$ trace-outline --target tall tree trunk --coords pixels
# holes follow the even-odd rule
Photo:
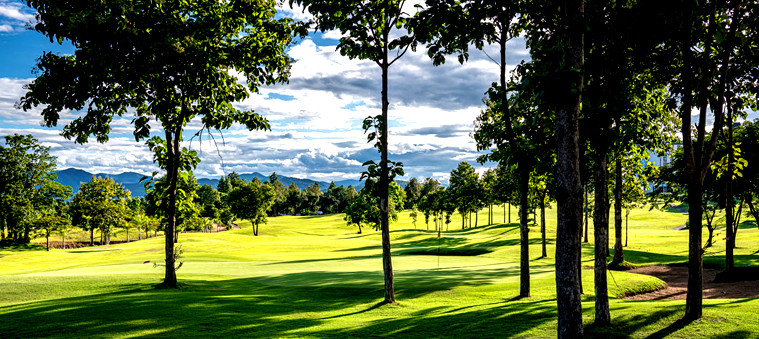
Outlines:
[[[466,212],[462,210],[461,212],[462,218],[462,230],[465,229],[466,213]]]
[[[62,234],[62,249],[65,249],[65,234]]]
[[[527,220],[529,180],[530,166],[522,162],[520,165],[520,176],[519,180],[520,194],[520,275],[520,298],[530,297],[529,246],[529,238],[528,234],[529,230]]]
[[[732,111],[728,105],[727,123],[728,131],[728,140],[727,144],[728,150],[728,160],[725,197],[726,201],[726,241],[725,264],[725,269],[729,271],[734,268],[734,246],[735,242],[734,225],[735,222],[734,217],[733,179],[734,164],[733,163],[734,154],[733,143],[733,126]]]
[[[165,274],[163,286],[169,288],[177,288],[177,279],[175,267],[175,260],[174,249],[176,226],[176,199],[179,169],[178,165],[180,156],[178,147],[179,143],[179,131],[165,131],[168,156],[167,173],[169,183],[168,192],[168,205],[165,210],[167,218],[167,224],[164,230],[165,242]]]
[[[629,232],[628,225],[628,219],[630,211],[629,208],[626,212],[625,217],[625,242],[624,247],[627,247],[628,245],[629,235],[628,230]]]
[[[504,203],[503,216],[504,223],[506,223],[506,205],[508,204]]]
[[[581,338],[583,334],[582,310],[580,286],[580,273],[577,266],[580,255],[580,234],[582,226],[582,191],[579,161],[579,135],[578,120],[583,89],[583,71],[567,76],[566,91],[572,88],[572,93],[559,102],[556,112],[557,168],[557,223],[556,260],[556,280],[558,315],[558,338]],[[584,0],[567,0],[562,7],[562,19],[563,23],[562,38],[564,45],[564,63],[566,68],[582,70],[584,66]]]
[[[584,195],[585,199],[584,204],[584,216],[585,220],[584,225],[584,242],[587,243],[589,242],[588,237],[589,222],[588,217],[588,194],[587,190],[584,190]]]
[[[610,323],[610,315],[608,295],[607,274],[607,261],[609,246],[608,222],[609,208],[609,202],[607,180],[608,175],[607,160],[607,149],[605,144],[595,147],[596,151],[594,170],[594,189],[595,199],[593,220],[594,224],[595,260],[594,268],[595,284],[595,323],[601,325],[606,325]]]
[[[46,251],[49,251],[50,248],[49,235],[50,234],[46,234]]]
[[[540,203],[541,222],[542,244],[542,258],[546,258],[547,256],[546,235],[545,212],[545,194],[543,194],[540,199],[539,203]]]
[[[702,315],[703,267],[702,263],[701,234],[702,230],[701,219],[701,183],[696,165],[696,156],[693,147],[691,132],[691,107],[693,106],[691,58],[691,33],[693,26],[693,2],[686,2],[685,21],[682,28],[683,38],[681,46],[682,59],[683,99],[681,111],[683,146],[686,169],[686,173],[689,177],[687,200],[689,204],[689,252],[687,293],[685,318],[690,320],[699,319]]]
[[[615,237],[614,256],[612,261],[612,265],[618,265],[624,262],[622,243],[622,168],[621,155],[618,155],[615,162],[615,190],[614,188],[615,202],[614,206],[615,210],[614,216],[615,222]]]
[[[94,227],[90,227],[90,246],[94,246]]]
[[[396,301],[394,291],[394,278],[391,257],[391,251],[389,231],[389,186],[388,177],[389,173],[388,162],[388,111],[389,107],[388,94],[388,48],[387,44],[388,38],[387,30],[384,34],[384,39],[382,67],[382,117],[380,138],[381,148],[381,157],[380,170],[381,168],[380,190],[381,228],[382,236],[383,262],[385,303],[393,303]]]
[[[508,203],[508,222],[510,225],[511,221],[511,205],[512,204]]]
[[[474,225],[475,229],[478,225],[478,215],[479,213],[478,212],[480,211],[476,210],[475,213],[475,227]]]

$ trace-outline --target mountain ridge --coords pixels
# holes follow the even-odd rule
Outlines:
[[[100,177],[108,177],[121,184],[132,193],[132,197],[141,197],[145,195],[144,190],[144,185],[138,181],[145,175],[134,172],[124,172],[116,174],[100,173],[91,173],[82,169],[72,168],[55,171],[58,176],[57,182],[72,187],[73,194],[77,192],[81,183],[90,181],[93,176]],[[320,181],[304,178],[297,178],[280,175],[278,175],[278,180],[287,186],[294,182],[301,190],[317,182],[322,191],[326,191],[331,182]],[[337,186],[347,186],[352,185],[359,191],[364,185],[362,181],[348,179],[346,180],[334,181]],[[256,177],[263,182],[269,180],[270,177],[257,172],[249,173],[239,174],[242,179],[249,181]],[[220,179],[214,178],[197,178],[198,185],[208,184],[216,188]]]

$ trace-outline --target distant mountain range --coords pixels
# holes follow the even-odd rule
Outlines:
[[[143,175],[135,172],[126,172],[118,174],[114,174],[98,173],[94,174],[80,169],[71,168],[55,172],[58,176],[57,182],[72,187],[73,193],[77,192],[81,183],[89,182],[93,176],[102,177],[108,177],[121,184],[130,191],[133,197],[140,197],[145,195],[143,184],[139,182]],[[318,183],[321,190],[326,191],[331,182],[318,181],[307,179],[296,178],[278,175],[278,179],[286,186],[295,183],[301,190],[311,185],[315,182]],[[269,180],[269,176],[254,172],[255,173],[240,174],[241,179],[248,181],[258,178],[261,182]],[[364,186],[363,182],[356,180],[343,180],[334,182],[338,186],[342,185],[346,187],[352,184],[358,191]],[[216,188],[220,179],[198,178],[197,181],[199,185],[207,184]]]

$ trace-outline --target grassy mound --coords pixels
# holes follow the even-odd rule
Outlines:
[[[631,297],[631,296],[653,292],[667,288],[667,284],[662,280],[653,276],[620,272],[610,272],[609,287],[609,294],[619,298]]]
[[[610,270],[619,271],[625,271],[634,269],[638,267],[638,266],[634,264],[627,261],[624,261],[619,263],[613,262],[608,265],[608,269]]]

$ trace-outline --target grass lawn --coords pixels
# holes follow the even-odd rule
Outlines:
[[[503,210],[495,208],[496,224],[488,225],[485,210],[478,215],[480,227],[462,230],[460,216],[456,216],[439,241],[434,230],[427,230],[422,216],[414,228],[407,210],[391,228],[397,305],[383,305],[380,233],[366,227],[360,235],[357,228],[346,226],[341,216],[270,217],[268,225],[261,226],[260,236],[254,238],[249,222],[239,222],[242,229],[228,232],[180,234],[180,242],[185,250],[184,265],[178,272],[182,290],[158,290],[153,287],[162,280],[162,268],[151,265],[163,259],[163,237],[103,247],[45,251],[39,246],[0,248],[0,337],[278,337],[370,337],[383,336],[427,338],[556,337],[556,305],[553,269],[554,258],[555,211],[547,211],[549,258],[540,258],[539,226],[531,227],[531,271],[532,297],[519,300],[519,237],[515,208],[512,212],[512,224],[503,223]],[[704,337],[759,338],[759,301],[752,299],[705,300],[704,318],[688,325],[677,320],[684,314],[684,301],[626,301],[616,296],[660,287],[664,282],[654,277],[612,271],[609,281],[612,325],[603,329],[593,327],[592,269],[582,270],[585,290],[583,306],[587,337],[680,338]],[[629,216],[629,246],[625,250],[625,259],[639,265],[683,263],[687,258],[687,231],[671,230],[685,222],[687,216],[675,211],[635,210]],[[737,238],[736,261],[738,265],[759,265],[755,252],[759,249],[759,233],[752,221],[743,224]],[[724,261],[724,240],[706,251],[705,261],[716,265]],[[593,266],[592,226],[589,244],[583,244],[583,266]]]

